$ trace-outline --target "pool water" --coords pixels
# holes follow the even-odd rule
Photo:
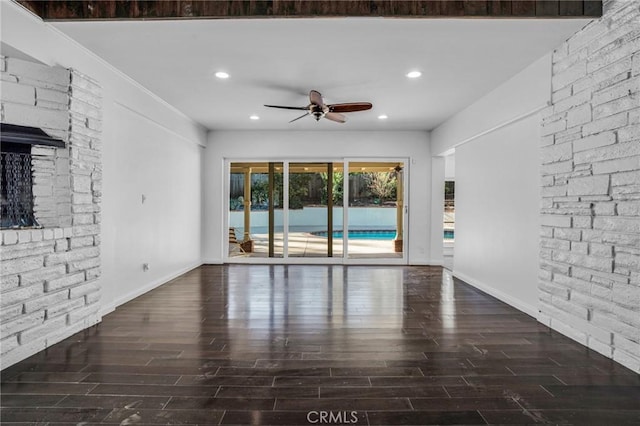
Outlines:
[[[396,235],[396,230],[352,230],[348,232],[348,239],[383,240],[393,240]],[[454,230],[444,230],[444,239],[454,239]],[[333,231],[333,238],[338,239],[343,239],[343,231]],[[313,234],[318,236],[327,237],[329,232],[325,231],[321,231],[319,232],[313,232]]]
[[[380,240],[393,240],[396,235],[396,230],[353,230],[348,232],[348,239],[357,239]],[[343,239],[343,231],[333,231],[333,238],[339,239]],[[319,232],[315,232],[312,234],[324,237],[328,237],[328,232],[324,231]]]

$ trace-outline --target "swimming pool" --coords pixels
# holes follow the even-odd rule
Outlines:
[[[352,230],[348,232],[348,239],[358,239],[381,240],[393,240],[396,235],[396,230]],[[337,238],[339,239],[343,238],[343,231],[333,231],[333,238]],[[313,234],[318,236],[327,237],[329,232],[325,231],[320,231],[318,232],[313,232]]]
[[[348,239],[384,240],[393,240],[396,235],[396,230],[350,230],[348,233]],[[454,230],[444,230],[444,239],[454,239]],[[343,239],[343,231],[333,231],[333,238],[339,239]],[[318,231],[311,234],[323,237],[328,237],[328,231]]]

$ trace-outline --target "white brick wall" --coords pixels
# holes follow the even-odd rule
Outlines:
[[[39,127],[52,136],[68,142],[70,121],[69,108],[69,92],[71,75],[69,70],[59,67],[50,67],[13,58],[0,57],[3,64],[0,74],[2,123]],[[43,146],[33,146],[32,152],[34,215],[39,224],[45,227],[65,227],[71,225],[69,169],[69,160],[68,149]]]
[[[1,367],[5,368],[99,321],[100,278],[100,256],[101,150],[100,135],[101,105],[100,88],[93,80],[75,71],[0,57],[2,76],[2,122],[39,127],[67,142],[67,147],[58,149],[38,146],[32,147],[35,213],[42,229],[18,230],[2,230],[2,250],[0,298],[0,325]]]
[[[542,221],[540,258],[539,321],[640,373],[640,125],[640,4],[636,2],[607,2],[603,17],[591,23],[558,48],[553,54],[553,104],[543,114],[541,151],[542,171]]]

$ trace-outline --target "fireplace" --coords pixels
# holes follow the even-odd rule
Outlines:
[[[101,275],[100,241],[102,164],[101,159],[101,89],[95,80],[75,70],[0,56],[0,74],[3,89],[0,93],[2,202],[0,301],[3,318],[2,323],[1,368],[6,367],[100,321]]]
[[[0,130],[0,152],[1,198],[0,202],[1,214],[1,229],[16,228],[40,228],[41,226],[34,213],[33,185],[34,181],[34,175],[40,176],[47,173],[45,169],[40,170],[39,162],[32,162],[32,147],[36,145],[61,148],[65,147],[64,141],[52,137],[38,128],[7,124],[3,123]]]

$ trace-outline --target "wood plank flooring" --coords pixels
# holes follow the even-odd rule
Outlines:
[[[232,265],[200,267],[126,304],[104,318],[103,322],[1,372],[1,424],[182,424],[263,425],[354,424],[361,425],[514,424],[640,425],[640,376],[545,327],[532,318],[433,267]]]

